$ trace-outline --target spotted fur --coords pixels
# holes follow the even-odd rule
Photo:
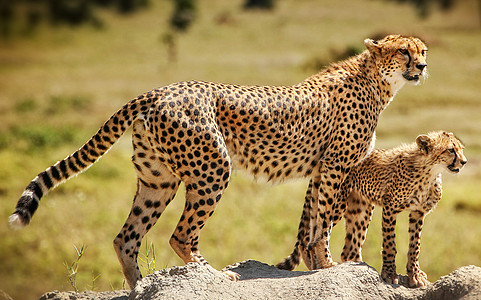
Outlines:
[[[437,204],[441,198],[442,190],[441,172],[446,170],[452,173],[458,173],[467,162],[466,158],[463,153],[464,146],[453,134],[441,131],[418,136],[415,143],[388,150],[376,149],[362,162],[351,171],[341,189],[341,202],[345,203],[347,208],[343,210],[345,219],[346,231],[345,245],[341,257],[342,261],[362,261],[361,249],[364,242],[374,206],[378,205],[383,207],[382,219],[383,245],[383,265],[381,275],[384,280],[390,283],[398,283],[398,276],[396,272],[395,259],[396,252],[395,243],[395,227],[397,214],[404,210],[410,210],[409,223],[409,232],[410,238],[407,267],[407,271],[410,285],[414,287],[423,286],[428,283],[426,274],[419,268],[420,239],[424,218]],[[299,241],[293,252],[280,266],[289,269],[294,269],[300,262]],[[302,226],[308,226],[304,219]],[[304,227],[302,232],[307,231]]]
[[[318,200],[326,213],[320,218],[329,218],[333,198],[349,169],[360,162],[369,151],[379,115],[405,82],[417,83],[421,75],[425,74],[425,46],[417,37],[389,36],[379,41],[365,40],[367,50],[357,56],[331,66],[317,74],[294,86],[244,86],[196,81],[180,82],[153,90],[134,99],[113,115],[81,149],[38,175],[27,187],[10,219],[12,225],[26,225],[37,208],[41,197],[60,183],[86,169],[103,155],[129,126],[133,126],[133,163],[138,176],[137,189],[130,214],[113,243],[128,284],[132,288],[141,277],[137,264],[138,251],[142,238],[156,222],[175,195],[181,181],[185,183],[186,193],[185,208],[170,241],[172,248],[186,262],[207,263],[201,255],[198,246],[200,231],[214,210],[228,184],[233,164],[274,182],[295,177],[311,177],[315,188],[323,187],[326,201]],[[327,263],[318,264],[326,267],[332,261],[325,248]],[[235,279],[236,274],[228,273],[229,278]]]

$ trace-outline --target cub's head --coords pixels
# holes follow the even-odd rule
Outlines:
[[[467,160],[463,153],[464,147],[463,143],[451,133],[448,133],[444,131],[430,132],[426,135],[421,135],[416,138],[416,144],[422,152],[430,158],[429,161],[433,163],[433,167],[440,167],[439,172],[446,168],[452,173],[458,173],[463,167],[466,164]]]
[[[368,50],[371,54],[382,77],[397,89],[406,83],[417,85],[420,81],[420,77],[427,77],[427,62],[426,64],[427,49],[426,45],[418,38],[399,35],[389,35],[384,38],[377,41],[368,38],[364,42]]]

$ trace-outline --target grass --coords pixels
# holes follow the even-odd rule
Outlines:
[[[40,27],[38,34],[27,40],[13,40],[0,45],[0,189],[0,219],[5,221],[0,228],[0,288],[15,299],[32,299],[49,290],[71,290],[63,263],[77,257],[72,245],[87,244],[76,278],[76,283],[80,290],[92,286],[92,277],[97,290],[121,289],[123,280],[112,242],[127,217],[135,190],[135,174],[130,162],[131,148],[129,133],[97,164],[83,174],[61,186],[44,198],[31,224],[22,231],[14,232],[7,227],[6,221],[23,189],[36,174],[80,147],[112,113],[131,98],[152,88],[181,80],[196,79],[245,84],[288,85],[297,83],[313,73],[305,64],[322,59],[330,60],[336,51],[363,48],[362,39],[382,32],[413,33],[424,38],[429,44],[429,79],[420,87],[406,86],[382,115],[377,131],[379,147],[390,147],[413,141],[418,134],[437,129],[453,130],[465,143],[468,165],[459,176],[445,176],[444,195],[437,209],[427,217],[422,237],[421,266],[432,281],[463,265],[481,265],[480,217],[481,112],[479,108],[481,57],[479,42],[481,35],[475,0],[457,2],[455,9],[447,14],[436,12],[427,20],[419,20],[411,7],[387,1],[277,1],[277,8],[273,13],[245,12],[240,9],[242,1],[207,0],[201,4],[197,22],[188,33],[179,37],[178,61],[170,64],[166,59],[167,51],[161,40],[171,7],[169,1],[154,2],[147,11],[127,17],[104,14],[107,26],[101,32],[85,26],[77,29],[64,28],[54,32]],[[203,230],[200,241],[202,253],[215,268],[250,258],[274,264],[289,254],[293,246],[308,180],[301,180],[274,186],[253,181],[242,172],[236,172],[218,208]],[[157,268],[183,264],[170,247],[168,241],[182,212],[184,192],[181,186],[176,197],[147,237],[153,244],[144,241],[141,249],[155,249],[155,263]],[[381,229],[380,210],[376,208],[363,253],[365,261],[378,269],[381,264]],[[398,223],[398,272],[404,273],[407,249],[407,214],[401,214]],[[342,222],[334,229],[331,246],[334,257],[338,262],[344,238]],[[28,277],[29,289],[23,288]]]
[[[79,263],[86,249],[85,245],[78,247],[74,245],[74,247],[76,251],[77,256],[75,260],[71,263],[64,262],[64,265],[67,271],[67,276],[70,284],[76,293],[78,291],[77,283],[76,279],[78,273]]]
[[[155,245],[154,247],[153,241],[149,243],[147,239],[144,242],[145,250],[139,252],[138,262],[140,267],[144,272],[144,274],[151,274],[158,270],[156,264]]]

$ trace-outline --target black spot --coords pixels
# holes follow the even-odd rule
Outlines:
[[[172,185],[168,182],[165,182],[161,183],[160,187],[163,189],[166,189],[170,187]]]
[[[99,150],[103,150],[104,151],[108,149],[109,148],[101,144],[97,144],[96,146]]]
[[[134,215],[138,216],[142,213],[142,209],[138,206],[135,206],[132,211],[134,214]]]

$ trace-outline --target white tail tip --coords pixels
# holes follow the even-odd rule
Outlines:
[[[21,218],[18,214],[14,213],[9,218],[9,223],[11,228],[14,229],[20,229],[24,227],[25,225]]]

